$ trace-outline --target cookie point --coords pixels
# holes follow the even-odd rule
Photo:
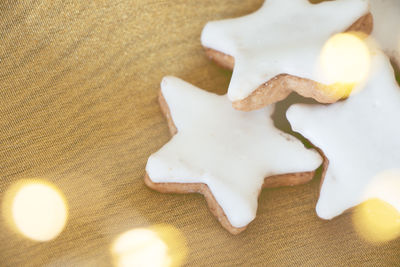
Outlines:
[[[208,47],[213,47],[219,42],[218,40],[223,36],[218,26],[220,22],[221,21],[211,21],[206,23],[201,33],[201,37],[200,37],[202,45]]]
[[[326,220],[329,220],[333,218],[334,216],[331,215],[326,208],[322,205],[321,204],[321,200],[318,200],[316,207],[316,212],[319,218]]]
[[[311,155],[312,159],[312,164],[311,162],[312,168],[318,168],[322,164],[324,160],[320,153],[318,153],[318,151],[314,149],[309,149],[309,151]]]
[[[302,108],[303,107],[299,104],[294,104],[296,105],[291,105],[286,112],[286,117],[290,123],[294,131],[296,127],[296,125],[295,124],[297,120],[297,115],[301,112]]]
[[[232,102],[239,102],[243,100],[248,96],[246,95],[242,95],[244,94],[235,89],[232,90],[231,84],[228,89],[227,95],[229,100]]]
[[[161,87],[163,87],[167,85],[168,81],[173,79],[175,77],[171,76],[164,76],[162,79],[161,83]]]
[[[291,118],[292,120],[294,115],[296,108],[297,110],[297,105],[292,105],[287,109],[286,114],[286,116],[289,121],[291,121]]]
[[[209,29],[210,26],[208,25],[212,22],[207,22],[209,23],[206,23],[201,33],[200,40],[202,45],[203,45],[204,47],[205,43],[207,43],[207,36]]]

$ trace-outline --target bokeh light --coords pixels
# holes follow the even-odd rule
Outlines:
[[[368,76],[371,62],[369,48],[363,40],[366,36],[362,33],[350,32],[345,33],[340,33],[333,36],[327,41],[322,49],[320,57],[320,75],[322,75],[323,80],[330,84],[325,90],[329,90],[331,95],[335,95],[339,98],[343,98],[347,97],[352,93],[354,88],[365,80]]]
[[[33,180],[29,180],[18,183],[10,188],[5,198],[3,205],[3,211],[6,217],[6,221],[8,221],[14,230],[26,237],[35,241],[48,241],[57,237],[62,231],[66,225],[68,213],[65,199],[60,191],[52,185],[43,181]]]
[[[134,266],[179,266],[183,265],[187,252],[186,243],[181,233],[174,227],[167,225],[157,225],[146,228],[138,228],[127,231],[118,237],[113,244],[111,250],[113,257],[115,266],[121,267]]]
[[[386,202],[379,199],[371,199],[358,206],[355,211],[353,218],[355,222],[357,232],[367,241],[374,243],[378,243],[390,241],[395,239],[400,236],[400,212],[398,211],[391,205]]]
[[[400,237],[400,171],[393,170],[389,171],[386,171],[378,175],[373,179],[365,193],[368,200],[355,208],[353,215],[353,220],[356,231],[367,241],[373,243],[380,243],[390,241]]]

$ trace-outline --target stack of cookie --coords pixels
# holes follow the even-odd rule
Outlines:
[[[207,23],[202,33],[201,41],[208,56],[220,65],[233,71],[227,95],[221,96],[207,92],[175,77],[165,77],[161,83],[159,101],[163,112],[167,119],[172,139],[147,160],[145,183],[150,187],[161,192],[182,193],[203,193],[211,211],[228,231],[234,234],[240,233],[255,218],[258,198],[261,188],[298,185],[311,181],[317,168],[323,164],[324,168],[320,197],[317,206],[317,213],[321,218],[330,219],[370,198],[380,198],[400,210],[399,192],[389,195],[381,188],[392,188],[393,182],[400,182],[400,124],[394,122],[400,115],[400,91],[389,59],[369,35],[378,36],[373,28],[374,13],[383,14],[382,8],[389,7],[387,1],[375,0],[373,6],[366,0],[339,0],[312,4],[306,0],[267,0],[259,10],[245,17]],[[325,72],[321,56],[329,41],[340,33],[353,42],[360,44],[367,57],[354,69],[365,74],[353,80],[342,80]],[[318,149],[307,149],[300,141],[276,128],[271,118],[275,103],[286,98],[292,91],[326,105],[293,105],[287,112],[287,117],[294,130],[306,137]],[[387,10],[400,10],[399,2],[392,0],[392,6]],[[394,56],[398,55],[390,45],[383,48]],[[353,55],[344,54],[350,62]],[[332,64],[324,62],[328,69]]]

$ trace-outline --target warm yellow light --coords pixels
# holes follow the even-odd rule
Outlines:
[[[11,221],[15,228],[26,237],[36,241],[48,241],[58,236],[64,228],[67,220],[67,207],[63,197],[53,186],[38,182],[31,182],[20,186],[13,196],[10,202],[11,205],[10,210]]]
[[[354,220],[356,227],[357,232],[366,240],[373,243],[390,241],[400,237],[400,212],[391,205],[381,200],[377,199],[372,199],[365,202],[357,207],[354,213]]]
[[[124,233],[116,239],[112,247],[112,252],[115,265],[119,267],[132,266],[180,266],[184,261],[186,254],[186,246],[182,236],[176,229],[170,226],[160,225],[147,228],[140,228],[131,230]]]
[[[366,43],[362,40],[363,36],[361,34],[351,33],[339,33],[330,38],[323,47],[320,57],[322,75],[325,81],[329,81],[330,86],[327,89],[332,91],[330,93],[343,97],[349,96],[355,86],[365,80],[369,72],[370,64],[370,53]]]
[[[365,192],[365,196],[369,200],[360,205],[355,209],[353,219],[356,230],[363,238],[370,242],[376,243],[389,241],[400,237],[400,170],[386,170],[373,178]]]
[[[171,260],[168,254],[168,247],[153,231],[146,229],[136,229],[127,232],[118,238],[113,248],[113,252],[117,257],[117,265],[121,267],[130,266],[170,266]]]

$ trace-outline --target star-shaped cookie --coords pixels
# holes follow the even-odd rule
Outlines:
[[[329,162],[320,190],[320,195],[316,209],[318,216],[324,219],[330,219],[353,207],[371,198],[378,198],[391,204],[400,211],[400,116],[400,89],[395,79],[392,67],[389,60],[380,50],[372,49],[371,71],[366,84],[362,86],[345,101],[329,105],[293,105],[287,112],[287,117],[294,130],[302,134],[323,151]],[[397,180],[397,185],[392,183]]]
[[[165,77],[161,84],[160,102],[162,110],[167,118],[170,130],[173,135],[172,139],[158,151],[149,157],[147,164],[145,181],[148,186],[162,192],[168,192],[189,193],[198,192],[204,195],[211,210],[227,230],[235,234],[240,232],[255,218],[259,193],[262,187],[272,187],[301,184],[311,180],[315,170],[322,162],[321,156],[314,150],[305,148],[300,141],[274,127],[270,114],[275,110],[273,106],[250,112],[243,112],[233,109],[226,95],[220,96],[205,91],[174,77]]]
[[[384,51],[395,61],[400,69],[400,0],[370,0],[371,12],[373,16],[374,24],[372,35],[379,43]]]
[[[318,74],[317,70],[321,50],[326,42],[332,35],[348,30],[370,32],[372,28],[372,18],[369,12],[367,0],[340,0],[324,2],[319,4],[312,4],[307,0],[266,0],[263,6],[253,14],[238,18],[211,22],[207,23],[202,33],[201,41],[208,55],[218,63],[233,70],[232,78],[228,90],[228,96],[237,110],[254,110],[286,98],[290,92],[295,91],[304,96],[313,98],[322,103],[332,103],[344,96],[331,93],[328,86],[337,81],[330,81]]]

